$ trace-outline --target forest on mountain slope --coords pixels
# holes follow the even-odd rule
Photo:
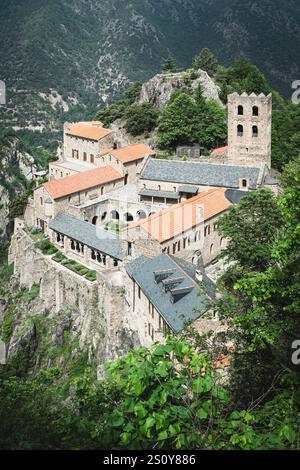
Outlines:
[[[204,47],[212,49],[226,67],[241,58],[245,58],[259,67],[267,77],[272,86],[287,98],[292,94],[291,83],[299,78],[299,30],[300,8],[298,0],[265,0],[258,2],[254,0],[166,0],[128,1],[118,0],[39,0],[2,0],[0,14],[0,38],[1,50],[0,79],[6,82],[8,105],[0,108],[0,117],[9,125],[40,131],[49,136],[49,130],[59,140],[62,122],[90,117],[99,105],[119,96],[130,82],[138,80],[145,81],[159,71],[163,60],[170,54],[174,56],[181,69],[185,69],[197,51]]]

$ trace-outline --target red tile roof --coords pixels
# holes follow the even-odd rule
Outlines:
[[[215,156],[223,154],[227,151],[228,147],[229,146],[223,146],[225,147],[220,147],[215,149],[212,151],[212,155]]]
[[[88,122],[81,122],[69,126],[66,130],[66,134],[76,137],[97,141],[102,139],[112,133],[112,129],[103,128],[100,124],[102,123]]]
[[[226,189],[221,188],[202,193],[183,202],[175,205],[167,209],[158,212],[136,223],[131,224],[127,230],[139,227],[147,232],[161,243],[165,241],[169,240],[201,223],[202,220],[206,221],[228,209],[232,205],[225,195]]]
[[[142,144],[132,144],[134,145],[129,145],[125,147],[117,149],[113,149],[110,153],[116,158],[122,162],[125,163],[145,158],[147,156],[154,156],[156,152],[149,147],[149,146]]]
[[[82,191],[95,187],[96,187],[124,178],[121,174],[110,166],[98,168],[92,170],[86,171],[57,180],[52,180],[44,184],[43,186],[52,197],[53,199],[57,199]]]

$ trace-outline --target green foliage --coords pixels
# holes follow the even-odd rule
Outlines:
[[[159,119],[158,132],[158,143],[163,147],[171,147],[175,148],[177,145],[193,143],[197,129],[197,108],[195,100],[190,96],[185,93],[180,93],[163,111]]]
[[[281,211],[273,194],[268,190],[263,189],[256,191],[250,192],[242,198],[239,204],[231,206],[229,210],[218,222],[218,230],[223,237],[230,238],[227,247],[221,254],[231,261],[237,261],[243,268],[250,269],[257,271],[263,271],[272,263],[272,250],[274,241],[278,235],[283,223]]]
[[[8,344],[10,340],[11,336],[13,332],[14,321],[13,317],[14,315],[14,311],[13,307],[10,306],[9,305],[4,314],[2,326],[2,338],[5,344]]]
[[[91,281],[96,281],[97,277],[97,275],[95,271],[91,270],[85,266],[82,265],[76,261],[66,257],[64,254],[57,250],[55,254],[52,259],[57,262],[61,264],[72,271],[82,276]]]
[[[214,433],[212,422],[217,423],[223,405],[227,403],[227,395],[223,387],[217,383],[218,375],[212,370],[210,356],[206,354],[196,354],[189,343],[184,340],[179,341],[170,337],[164,345],[156,345],[150,350],[143,349],[129,353],[127,357],[116,362],[110,366],[109,372],[120,388],[120,402],[109,419],[108,424],[119,438],[118,447],[126,449],[173,449],[210,448]]]
[[[212,51],[207,48],[203,48],[200,52],[193,60],[193,68],[197,70],[200,69],[205,71],[209,74],[208,75],[212,76],[216,73],[218,65],[218,61],[216,57]]]
[[[152,131],[156,125],[159,115],[159,111],[150,104],[149,103],[145,103],[141,105],[133,105],[129,107],[125,114],[126,126],[125,124],[126,129],[131,135],[136,136]]]
[[[162,72],[165,73],[174,73],[178,71],[178,67],[175,59],[173,56],[169,55],[165,60],[162,66]]]
[[[136,82],[134,82],[127,90],[126,89],[124,94],[125,98],[125,101],[127,105],[131,105],[135,103],[135,101],[139,98],[141,91],[142,87],[142,83],[138,81]]]
[[[47,239],[43,239],[37,243],[37,248],[41,250],[44,255],[52,255],[56,253],[57,253],[58,249]]]
[[[21,292],[20,298],[23,302],[28,303],[30,302],[39,296],[40,290],[40,286],[36,284],[35,283],[29,291],[29,289],[25,289],[22,291]]]
[[[257,94],[263,93],[267,94],[271,92],[271,87],[269,86],[265,77],[256,66],[244,59],[240,59],[233,65],[226,69],[223,67],[218,68],[218,73],[216,77],[217,81],[223,86],[223,93],[226,89],[226,96],[223,96],[224,100],[230,92],[236,91],[240,94],[244,92],[250,94],[253,92]]]
[[[124,102],[125,101],[116,101],[108,106],[103,108],[98,111],[95,117],[96,120],[100,120],[103,123],[104,127],[109,127],[114,121],[118,119],[122,119],[126,111],[126,106]]]
[[[196,98],[190,96],[184,92],[179,92],[174,95],[170,103],[162,112],[158,122],[158,142],[160,146],[168,148],[174,148],[179,145],[185,145],[200,142],[210,149],[225,142],[227,133],[226,128],[226,113],[218,104],[211,100],[204,100],[199,90]]]
[[[27,192],[23,192],[25,193],[17,194],[14,199],[12,199],[9,205],[9,219],[13,221],[16,217],[20,217],[23,216],[28,200],[29,194],[28,192]]]
[[[127,116],[126,120],[130,118],[130,110],[132,106],[140,95],[141,88],[142,86],[140,82],[134,82],[124,93],[124,99],[115,101],[109,105],[103,108],[98,111],[95,117],[96,120],[99,120],[103,123],[104,127],[109,127],[114,121],[118,119],[122,119]]]
[[[299,315],[300,307],[299,250],[300,246],[299,237],[300,215],[298,200],[300,196],[300,169],[299,160],[287,167],[287,172],[283,178],[288,185],[274,208],[274,201],[261,192],[257,193],[260,201],[259,206],[253,204],[249,207],[249,196],[241,201],[240,205],[247,206],[245,224],[251,223],[247,228],[247,232],[241,232],[243,239],[239,241],[239,225],[243,222],[239,218],[240,210],[239,206],[234,210],[231,222],[227,219],[220,223],[220,230],[224,233],[233,232],[233,220],[237,221],[234,238],[235,249],[232,244],[229,253],[231,258],[237,261],[247,269],[241,272],[233,268],[230,276],[225,277],[226,292],[219,306],[220,313],[229,323],[233,325],[238,337],[237,343],[244,351],[259,354],[263,351],[268,352],[274,365],[274,371],[278,370],[282,367],[291,369],[291,346],[293,339],[298,339],[300,328],[300,320]],[[247,216],[253,210],[253,216]],[[248,235],[249,240],[245,242]]]

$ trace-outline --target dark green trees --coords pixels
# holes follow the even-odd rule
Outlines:
[[[205,71],[209,74],[208,75],[212,76],[217,72],[218,62],[217,58],[211,50],[207,48],[203,48],[198,55],[194,58],[193,63],[193,68],[197,70],[200,69]]]

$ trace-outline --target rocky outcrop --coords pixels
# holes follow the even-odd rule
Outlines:
[[[56,364],[55,360],[59,357],[60,365],[64,364],[64,355],[67,350],[75,358],[81,354],[86,354],[88,363],[95,362],[101,375],[102,365],[109,361],[127,354],[130,349],[140,346],[137,333],[130,328],[128,320],[128,307],[126,303],[122,286],[124,281],[122,272],[109,272],[98,276],[97,282],[90,282],[83,277],[56,263],[49,256],[45,256],[36,248],[33,240],[23,229],[19,229],[13,236],[9,254],[9,263],[14,262],[14,282],[18,283],[20,291],[30,292],[33,287],[39,286],[39,292],[35,298],[18,305],[18,313],[14,320],[13,331],[7,349],[7,356],[8,360],[22,348],[26,347],[30,357],[34,356],[40,367],[50,367]],[[56,351],[54,359],[52,351]],[[36,329],[31,328],[34,324]]]
[[[0,238],[2,238],[5,234],[6,227],[8,223],[9,207],[11,201],[17,194],[22,192],[25,190],[26,180],[32,180],[36,167],[33,157],[20,149],[20,141],[14,137],[10,139],[8,139],[3,143],[0,139],[0,153],[1,157],[0,164]]]
[[[190,92],[195,92],[200,84],[204,97],[217,101],[222,107],[222,104],[218,94],[220,90],[211,77],[204,71],[200,70],[196,71],[192,70],[188,70],[180,73],[169,73],[156,75],[150,80],[143,85],[140,96],[138,100],[138,104],[149,103],[158,108],[163,109],[169,101],[173,92],[177,90],[182,90],[186,89]]]

